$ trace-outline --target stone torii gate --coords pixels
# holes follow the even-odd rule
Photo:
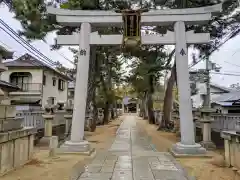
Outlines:
[[[142,26],[165,26],[174,24],[174,32],[169,31],[163,35],[142,35],[141,40],[142,44],[152,44],[176,45],[176,63],[179,99],[181,142],[175,144],[172,149],[172,152],[177,155],[186,154],[203,154],[207,151],[199,145],[195,143],[194,129],[191,100],[188,67],[188,55],[187,44],[198,44],[210,42],[210,35],[207,33],[200,33],[196,34],[192,31],[186,32],[184,25],[206,23],[211,19],[212,13],[216,13],[222,11],[222,4],[218,4],[211,6],[203,7],[199,8],[183,9],[156,10],[142,13],[140,24]],[[49,7],[47,13],[55,15],[57,20],[61,25],[81,27],[80,33],[76,33],[71,35],[58,35],[57,42],[60,45],[79,45],[79,49],[80,53],[77,68],[76,85],[75,89],[74,106],[71,135],[70,140],[64,143],[61,148],[65,151],[70,152],[89,152],[90,148],[89,143],[83,139],[84,133],[84,126],[86,105],[90,50],[90,45],[97,45],[103,46],[110,45],[122,45],[123,35],[100,35],[96,32],[91,32],[91,26],[97,27],[104,26],[108,27],[111,25],[117,27],[122,26],[123,24],[122,14],[110,11],[103,11],[73,10],[61,9]]]

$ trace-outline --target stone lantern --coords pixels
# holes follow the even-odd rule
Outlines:
[[[215,109],[211,108],[201,108],[200,110],[201,114],[201,118],[200,123],[203,123],[202,129],[203,133],[203,141],[200,143],[204,148],[209,149],[215,149],[216,147],[216,145],[212,142],[211,137],[211,123],[213,122],[213,118],[211,118],[211,113],[214,113],[215,111]]]
[[[72,101],[68,101],[65,105],[66,114],[64,115],[65,121],[65,136],[68,136],[70,133],[72,122],[73,106]]]
[[[51,99],[48,99],[46,105],[44,107],[44,111],[45,111],[43,115],[42,115],[44,119],[44,137],[40,140],[40,144],[45,146],[49,146],[50,144],[51,139],[52,135],[52,129],[53,125],[54,115],[55,106],[51,103]]]

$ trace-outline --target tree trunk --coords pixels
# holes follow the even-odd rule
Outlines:
[[[143,115],[143,119],[148,119],[148,115],[147,106],[147,92],[145,92],[144,95],[143,103],[143,107],[144,111],[143,110],[144,114]]]
[[[172,109],[173,93],[173,88],[175,80],[176,74],[176,62],[175,62],[173,67],[171,71],[171,75],[168,81],[167,87],[165,93],[164,100],[163,113],[163,117],[158,129],[165,128],[166,128],[170,121],[170,117]]]
[[[148,105],[147,104],[148,108],[148,119],[150,124],[154,124],[155,121],[153,107],[153,100],[152,96],[154,92],[154,78],[151,74],[149,77],[149,86],[150,88],[148,93],[147,94],[148,99],[147,103]]]
[[[93,119],[94,119],[92,123],[90,128],[92,133],[93,132],[97,129],[96,128],[98,116],[98,110],[96,102],[96,88],[95,86],[95,91],[94,92],[92,101],[93,107]]]
[[[155,122],[154,117],[153,104],[152,95],[153,94],[149,93],[147,95],[147,104],[148,118],[149,124],[154,124],[154,120]]]
[[[89,117],[87,121],[88,121],[88,130],[92,132],[95,131],[96,127],[96,120],[97,120],[95,115],[96,113],[96,108],[94,108],[94,104],[93,102],[95,97],[96,89],[95,83],[96,71],[96,50],[93,46],[90,51],[90,59],[89,70],[88,87],[88,92],[86,106],[86,113],[87,117]]]
[[[105,103],[104,111],[104,115],[103,122],[104,124],[108,124],[109,120],[109,103],[107,100]]]
[[[144,100],[142,98],[140,101],[140,112],[139,116],[142,117],[144,117]]]
[[[104,93],[105,93],[105,100],[104,111],[103,116],[104,114],[103,120],[103,124],[107,124],[108,123],[109,109],[109,103],[108,98],[109,94],[108,93],[108,89],[104,80],[104,78],[102,74],[100,72],[100,81],[102,85]]]

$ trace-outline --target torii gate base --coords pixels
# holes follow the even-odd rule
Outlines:
[[[206,7],[186,9],[172,9],[151,11],[141,14],[141,26],[153,26],[170,25],[174,24],[174,32],[169,32],[163,36],[159,35],[142,35],[142,44],[176,44],[176,63],[177,77],[179,96],[180,125],[181,135],[181,142],[177,143],[172,147],[171,151],[173,155],[178,156],[192,155],[195,156],[201,155],[202,156],[206,154],[206,150],[199,144],[195,143],[194,126],[193,121],[188,66],[188,57],[187,44],[209,43],[210,37],[209,33],[204,33],[196,34],[190,31],[186,32],[185,23],[188,24],[208,23],[211,18],[212,13],[221,11],[222,7],[222,4]],[[53,8],[49,8],[48,12],[57,16],[57,20],[61,25],[73,26],[77,27],[81,25],[80,36],[79,34],[67,35],[61,35],[57,37],[57,43],[61,45],[79,45],[80,54],[77,69],[73,116],[71,134],[70,140],[64,143],[61,149],[66,152],[83,152],[90,153],[90,148],[89,143],[83,139],[84,133],[85,114],[86,106],[87,92],[88,76],[90,52],[90,45],[120,45],[122,42],[122,35],[99,35],[96,33],[91,33],[91,25],[96,26],[105,26],[109,27],[109,23],[115,26],[122,26],[123,22],[122,15],[114,12],[106,11],[94,11],[68,10]]]

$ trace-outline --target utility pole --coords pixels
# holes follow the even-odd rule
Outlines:
[[[213,62],[212,64],[209,60],[210,54],[207,54],[206,59],[206,69],[204,75],[205,73],[206,95],[204,101],[204,105],[202,109],[200,110],[202,118],[200,122],[203,124],[203,130],[202,128],[203,134],[203,141],[200,143],[204,148],[209,149],[215,149],[216,147],[216,145],[212,142],[211,135],[211,124],[213,120],[212,121],[211,115],[215,110],[211,108],[210,87],[210,70],[213,70]],[[209,67],[210,66],[212,67]]]
[[[211,94],[210,89],[210,70],[209,63],[210,65],[209,60],[209,55],[207,55],[206,60],[206,69],[205,73],[206,77],[206,92],[205,101],[205,105],[204,103],[205,108],[210,108],[211,106],[211,97],[209,96],[211,96],[210,92]]]

